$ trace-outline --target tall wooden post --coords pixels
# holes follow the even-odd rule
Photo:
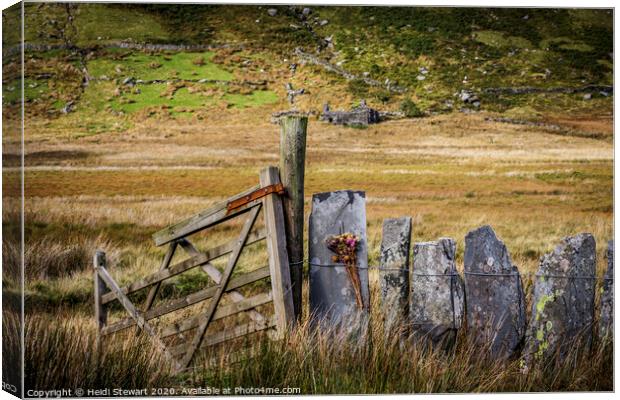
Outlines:
[[[287,329],[295,324],[294,305],[292,299],[290,275],[290,264],[286,249],[286,238],[282,203],[280,198],[276,193],[263,198],[263,204],[266,228],[268,232],[267,241],[273,300],[278,336],[283,339]],[[268,167],[260,171],[260,185],[265,186],[279,184],[280,180],[277,167]]]
[[[290,265],[290,271],[294,309],[295,316],[298,320],[301,316],[302,294],[303,249],[304,203],[304,183],[306,136],[308,119],[304,116],[285,116],[280,121],[281,128],[280,145],[280,170],[281,180],[286,190],[286,195],[283,202],[287,237],[287,248]]]
[[[98,250],[94,256],[94,290],[95,320],[97,324],[97,329],[95,353],[98,361],[99,360],[101,348],[102,338],[101,331],[107,323],[107,308],[103,303],[102,305],[101,297],[110,291],[103,280],[101,278],[98,273],[98,267],[106,267],[106,259],[105,252]]]

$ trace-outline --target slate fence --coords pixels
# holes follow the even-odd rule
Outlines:
[[[613,240],[607,243],[607,272],[602,276],[596,276],[596,241],[590,233],[583,233],[563,239],[553,251],[543,256],[535,273],[523,273],[513,263],[507,248],[489,225],[469,231],[465,238],[464,267],[462,275],[456,268],[456,241],[450,238],[411,244],[412,220],[408,217],[386,219],[383,224],[380,265],[369,267],[367,254],[365,192],[344,190],[313,195],[309,227],[309,282],[310,312],[314,317],[340,324],[345,322],[349,332],[365,328],[369,315],[369,270],[378,269],[381,295],[381,313],[387,333],[402,328],[402,321],[406,321],[405,333],[413,338],[435,344],[454,342],[459,329],[464,329],[475,343],[488,350],[487,354],[494,359],[506,359],[521,355],[525,363],[559,353],[563,355],[577,342],[588,348],[598,331],[598,339],[613,338]],[[360,239],[357,251],[357,268],[362,286],[364,306],[360,308],[356,303],[353,286],[343,264],[333,264],[326,242],[329,238],[344,233],[352,233]],[[531,278],[533,286],[530,318],[528,322],[523,278]],[[595,319],[595,289],[602,280],[600,314]]]

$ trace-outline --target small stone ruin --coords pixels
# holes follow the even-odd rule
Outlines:
[[[329,104],[325,104],[324,107],[323,112],[320,118],[323,121],[338,125],[355,126],[368,126],[366,125],[377,123],[381,121],[380,112],[367,106],[366,102],[362,99],[359,106],[353,108],[349,111],[343,111],[339,110],[335,111],[330,110]]]

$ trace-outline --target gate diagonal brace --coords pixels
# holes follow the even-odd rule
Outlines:
[[[228,202],[227,207],[227,215],[233,211],[251,202],[266,196],[270,194],[275,193],[282,195],[285,193],[285,189],[282,183],[277,183],[279,184],[275,184],[263,187],[243,197]]]

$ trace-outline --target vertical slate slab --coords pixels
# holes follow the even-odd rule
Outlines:
[[[312,206],[309,222],[309,259],[310,313],[316,318],[320,318],[334,325],[345,324],[350,331],[365,322],[369,307],[368,259],[367,250],[366,225],[365,192],[344,190],[339,191],[314,194],[312,200]],[[337,235],[350,232],[356,235],[360,240],[358,247],[357,256],[363,301],[365,306],[363,310],[357,306],[353,286],[344,266],[332,267],[323,267],[319,266],[333,264],[332,259],[333,254],[327,247],[326,240],[333,235]]]
[[[411,217],[403,217],[394,219],[385,219],[383,223],[380,268],[380,280],[382,299],[382,310],[386,333],[402,328],[398,324],[404,322],[408,312],[409,277],[409,264],[411,233]]]
[[[601,297],[601,312],[599,324],[599,338],[603,339],[607,336],[613,339],[613,330],[614,314],[613,310],[614,296],[614,241],[610,240],[608,243],[607,257],[608,267],[603,279],[603,287]]]
[[[594,237],[587,232],[575,236],[564,238],[560,244],[550,253],[543,255],[535,280],[531,319],[529,325],[525,354],[526,362],[534,358],[545,358],[554,354],[559,350],[561,355],[580,338],[584,346],[590,347],[594,317],[595,276],[596,268],[596,246]]]
[[[484,226],[468,233],[465,238],[465,250],[464,261],[467,320],[468,333],[476,343],[483,347],[482,351],[487,351],[490,357],[496,359],[504,359],[512,357],[523,341],[526,328],[525,303],[524,294],[520,275],[516,266],[513,265],[508,251],[503,242],[499,240],[490,226]]]
[[[455,259],[456,251],[456,244],[454,240],[449,238],[442,238],[438,241],[418,243],[414,244],[414,255],[413,270],[411,276],[411,296],[410,315],[415,336],[430,340],[434,344],[452,342],[456,337],[457,330],[462,326],[464,307],[464,291],[463,282],[456,269]]]

